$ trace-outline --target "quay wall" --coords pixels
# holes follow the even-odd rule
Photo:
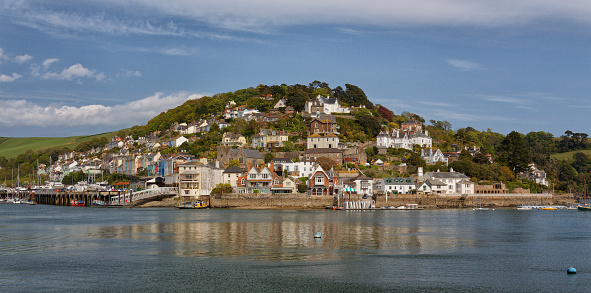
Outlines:
[[[389,195],[386,199],[386,195],[374,195],[371,199],[375,200],[376,207],[395,207],[407,204],[418,204],[422,207],[429,208],[470,208],[481,205],[484,207],[515,207],[519,205],[568,205],[574,203],[574,199],[567,195],[563,196],[547,194],[504,194],[462,195],[458,194],[452,195],[400,195]],[[211,203],[212,207],[219,208],[325,208],[325,207],[339,204],[342,206],[343,201],[366,201],[371,198],[363,199],[361,195],[346,195],[339,198],[335,196],[309,196],[304,194],[284,195],[271,195],[249,194],[244,195],[230,194],[222,196],[212,196]]]

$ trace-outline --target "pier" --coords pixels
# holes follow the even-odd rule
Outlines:
[[[18,198],[24,201],[32,201],[41,204],[68,206],[72,205],[72,202],[82,202],[86,207],[91,206],[124,206],[131,207],[138,204],[153,200],[157,200],[166,197],[177,195],[179,190],[175,187],[160,187],[151,189],[134,192],[128,191],[88,191],[82,192],[60,191],[45,189],[39,189],[22,191],[12,190],[4,190],[0,191],[0,198],[5,199],[14,198]]]

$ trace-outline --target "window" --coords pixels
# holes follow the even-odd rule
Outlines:
[[[251,173],[250,175],[249,173],[249,179],[255,179],[256,178],[256,174]]]
[[[264,179],[268,179],[268,174],[262,174],[262,178]]]
[[[243,177],[240,182],[241,185],[244,185],[245,184],[245,180]]]
[[[184,190],[184,194],[187,195],[191,194],[190,193],[190,190]]]
[[[279,183],[279,182],[278,178],[275,178],[274,183],[276,185],[280,184]]]
[[[315,182],[317,184],[324,184],[324,177],[320,176],[316,176],[315,179],[316,177]]]

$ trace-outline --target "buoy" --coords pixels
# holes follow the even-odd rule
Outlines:
[[[315,234],[314,232],[314,238],[321,238],[321,233],[320,232],[316,232]]]
[[[568,267],[570,268],[567,268],[567,274],[576,274],[576,268],[572,267]]]

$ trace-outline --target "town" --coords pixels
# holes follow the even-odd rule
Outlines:
[[[11,186],[17,186],[21,189],[52,189],[74,192],[97,191],[139,191],[173,186],[179,203],[201,202],[221,193],[243,196],[269,196],[279,198],[291,194],[297,194],[316,197],[333,197],[345,194],[359,198],[395,197],[405,195],[437,195],[465,197],[486,194],[527,194],[552,192],[544,170],[539,170],[532,161],[513,175],[537,188],[533,190],[519,186],[506,186],[503,181],[480,180],[453,168],[453,163],[466,158],[489,165],[493,164],[493,155],[482,151],[481,147],[454,144],[445,152],[435,146],[442,142],[434,142],[421,117],[410,113],[398,117],[398,123],[393,121],[391,111],[382,106],[373,106],[366,98],[358,100],[357,106],[344,106],[337,98],[318,94],[304,101],[296,111],[290,104],[295,100],[268,94],[255,97],[258,103],[266,103],[271,106],[265,112],[246,104],[252,104],[253,98],[241,106],[232,99],[225,103],[223,110],[189,122],[174,121],[165,129],[152,131],[144,135],[133,135],[134,130],[111,138],[106,144],[89,147],[87,151],[70,151],[59,155],[54,162],[37,165],[37,178],[46,178],[45,183],[21,185],[20,178],[12,179]],[[386,124],[377,125],[377,131],[369,124],[363,125],[363,130],[352,128],[352,124],[372,118],[375,114],[387,117]],[[114,174],[117,182],[106,182],[105,177],[114,178]],[[204,149],[196,157],[194,148]],[[368,106],[379,111],[368,111]],[[356,140],[357,135],[366,136]]]

